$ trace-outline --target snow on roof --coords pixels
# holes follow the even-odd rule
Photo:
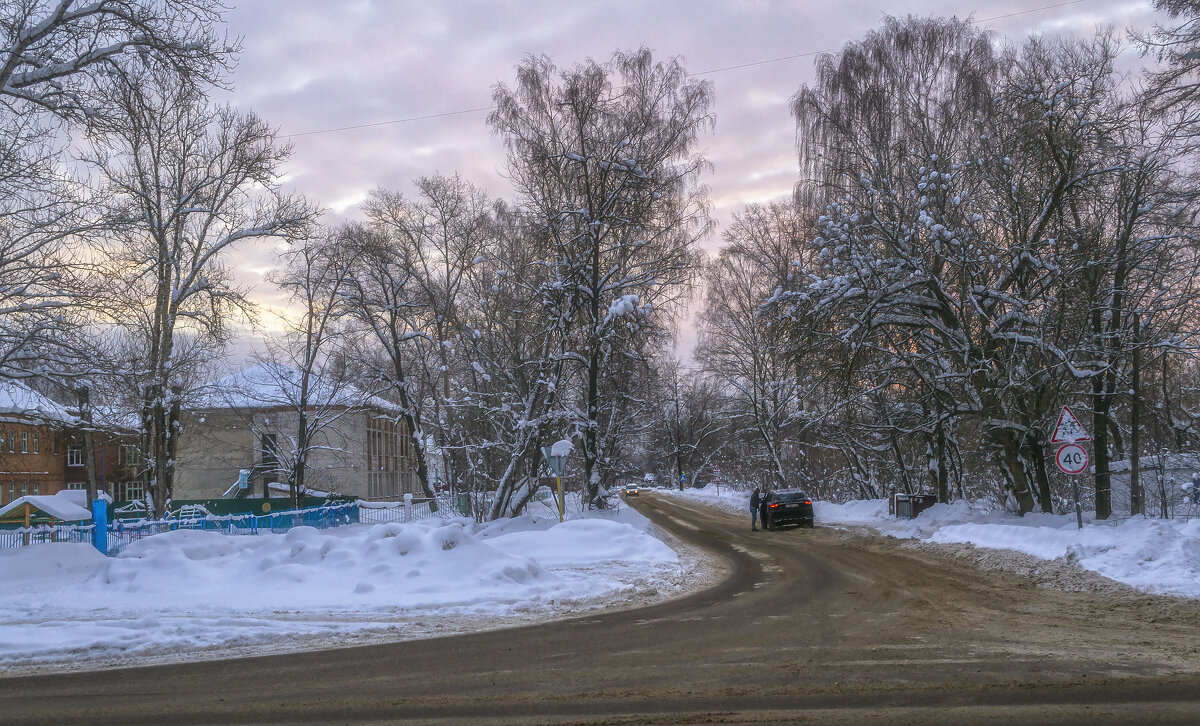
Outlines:
[[[217,380],[199,392],[190,405],[191,409],[271,408],[296,406],[299,399],[301,372],[294,368],[273,363],[263,363]],[[369,394],[356,387],[313,374],[309,382],[309,406],[335,405],[352,407],[369,406],[398,413],[400,409],[397,405],[380,397]]]
[[[0,382],[0,416],[18,416],[73,425],[78,423],[78,418],[66,408],[46,396],[31,389],[18,381],[6,380]]]
[[[79,494],[83,495],[84,504],[86,504],[86,492],[66,491],[61,491],[53,495],[27,495],[19,498],[0,509],[0,520],[9,512],[23,507],[25,503],[29,503],[36,509],[56,519],[69,522],[92,519],[92,513],[84,506],[78,504]]]

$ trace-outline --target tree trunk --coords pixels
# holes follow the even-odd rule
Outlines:
[[[949,503],[949,484],[948,469],[946,459],[947,452],[945,431],[943,422],[939,420],[936,429],[936,448],[935,452],[936,458],[936,478],[935,476],[937,498],[939,503]]]
[[[171,386],[172,399],[168,411],[168,417],[165,446],[167,458],[164,464],[164,476],[168,495],[173,494],[174,474],[176,470],[179,438],[182,432],[180,419],[181,415],[181,399],[182,389],[178,386]]]
[[[309,430],[307,416],[302,406],[298,419],[297,450],[295,454],[289,490],[292,507],[298,509],[301,505],[301,494],[305,489],[305,474],[307,466],[307,455],[309,447]]]
[[[586,407],[587,416],[584,440],[584,469],[587,503],[590,507],[595,504],[598,498],[599,484],[599,473],[596,469],[598,464],[597,431],[599,424],[599,394],[598,390],[599,376],[599,353],[598,346],[594,346],[589,360]]]
[[[1130,515],[1142,514],[1144,509],[1143,500],[1143,493],[1140,477],[1140,362],[1139,340],[1140,316],[1135,312],[1133,320],[1132,379],[1130,444]]]
[[[1010,490],[1018,506],[1018,512],[1021,516],[1032,511],[1035,505],[1033,491],[1029,481],[1028,470],[1021,452],[1021,442],[1012,431],[1004,430],[993,434],[999,441],[1003,457],[1003,469],[1010,486]]]
[[[1103,376],[1096,376],[1093,380],[1093,428],[1095,432],[1094,447],[1095,469],[1095,510],[1097,519],[1106,520],[1111,516],[1111,489],[1107,405],[1108,396],[1104,392]]]
[[[428,472],[425,454],[425,443],[422,439],[421,430],[418,424],[408,389],[408,385],[400,352],[401,346],[397,326],[394,321],[390,328],[392,365],[399,396],[401,409],[401,419],[407,428],[416,461],[418,482],[425,496],[431,499],[431,511],[437,511],[436,495],[428,480]]]
[[[1045,452],[1040,435],[1033,440],[1033,444],[1030,448],[1030,455],[1034,467],[1033,471],[1037,486],[1038,499],[1043,513],[1053,513],[1053,498],[1051,490]]]
[[[95,450],[93,418],[90,402],[90,389],[86,387],[81,387],[76,390],[79,402],[85,469],[87,495],[89,506],[96,498],[98,494],[95,459]]]

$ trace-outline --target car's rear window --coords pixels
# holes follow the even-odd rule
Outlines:
[[[804,501],[810,498],[805,493],[801,492],[781,492],[777,494],[777,498],[781,501],[787,502]]]

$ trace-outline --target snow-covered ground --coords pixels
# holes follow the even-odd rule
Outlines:
[[[525,623],[603,608],[629,607],[687,592],[708,577],[702,559],[686,553],[684,557],[655,537],[650,522],[627,506],[614,515],[558,521],[544,513],[485,525],[466,519],[434,519],[402,524],[354,525],[327,530],[300,527],[283,534],[231,536],[208,532],[180,531],[150,537],[130,545],[119,557],[104,558],[88,544],[44,544],[0,552],[0,672],[117,665],[397,640]]]
[[[818,525],[867,526],[887,535],[944,544],[970,544],[977,547],[1013,550],[1045,560],[1062,560],[1149,593],[1200,598],[1200,518],[1188,521],[1132,518],[1119,522],[1098,522],[1086,516],[1081,530],[1075,516],[1035,513],[1020,517],[980,502],[973,505],[963,501],[936,505],[912,520],[889,516],[887,499],[844,503],[814,502],[814,515]],[[748,493],[724,488],[719,492],[711,485],[705,488],[671,492],[675,495],[701,501],[744,515],[749,528]]]
[[[373,643],[524,624],[598,610],[642,605],[695,590],[719,577],[700,555],[674,542],[674,550],[645,518],[625,506],[618,513],[559,521],[547,511],[485,525],[466,519],[433,519],[404,524],[354,525],[328,530],[300,528],[279,535],[231,536],[208,532],[179,531],[147,538],[128,547],[119,557],[104,558],[87,544],[47,544],[0,552],[0,672],[98,667]],[[819,525],[866,526],[892,536],[942,544],[1007,549],[1084,568],[1151,593],[1200,597],[1200,523],[1137,518],[1116,524],[1088,522],[1078,531],[1073,517],[1037,514],[1022,517],[965,502],[936,506],[910,521],[889,517],[885,500],[838,503],[816,502],[815,513]],[[746,492],[708,489],[671,493],[708,503],[748,517]]]

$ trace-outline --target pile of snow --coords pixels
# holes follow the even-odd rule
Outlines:
[[[1100,522],[1085,517],[1083,529],[1078,528],[1075,516],[1032,513],[1021,517],[985,503],[958,502],[934,505],[914,519],[898,519],[890,514],[887,499],[853,501],[842,504],[814,501],[814,515],[818,525],[865,526],[891,536],[945,544],[969,544],[976,547],[1013,550],[1045,560],[1062,560],[1149,593],[1200,598],[1200,520],[1166,520],[1135,517],[1117,521]],[[724,487],[719,491],[711,485],[702,489],[689,489],[675,494],[744,515],[749,526],[749,493]]]
[[[394,639],[406,637],[396,631],[417,620],[442,616],[468,617],[475,621],[521,613],[550,614],[605,598],[626,598],[649,582],[687,581],[679,555],[648,533],[650,522],[627,508],[614,517],[567,520],[528,516],[480,526],[470,519],[431,519],[402,524],[352,525],[324,531],[301,526],[283,534],[240,536],[183,530],[150,537],[129,545],[119,557],[105,558],[87,544],[38,544],[0,553],[0,609],[6,616],[0,626],[0,669],[60,664],[73,660],[119,662],[230,647],[295,647],[302,640],[378,634]]]

